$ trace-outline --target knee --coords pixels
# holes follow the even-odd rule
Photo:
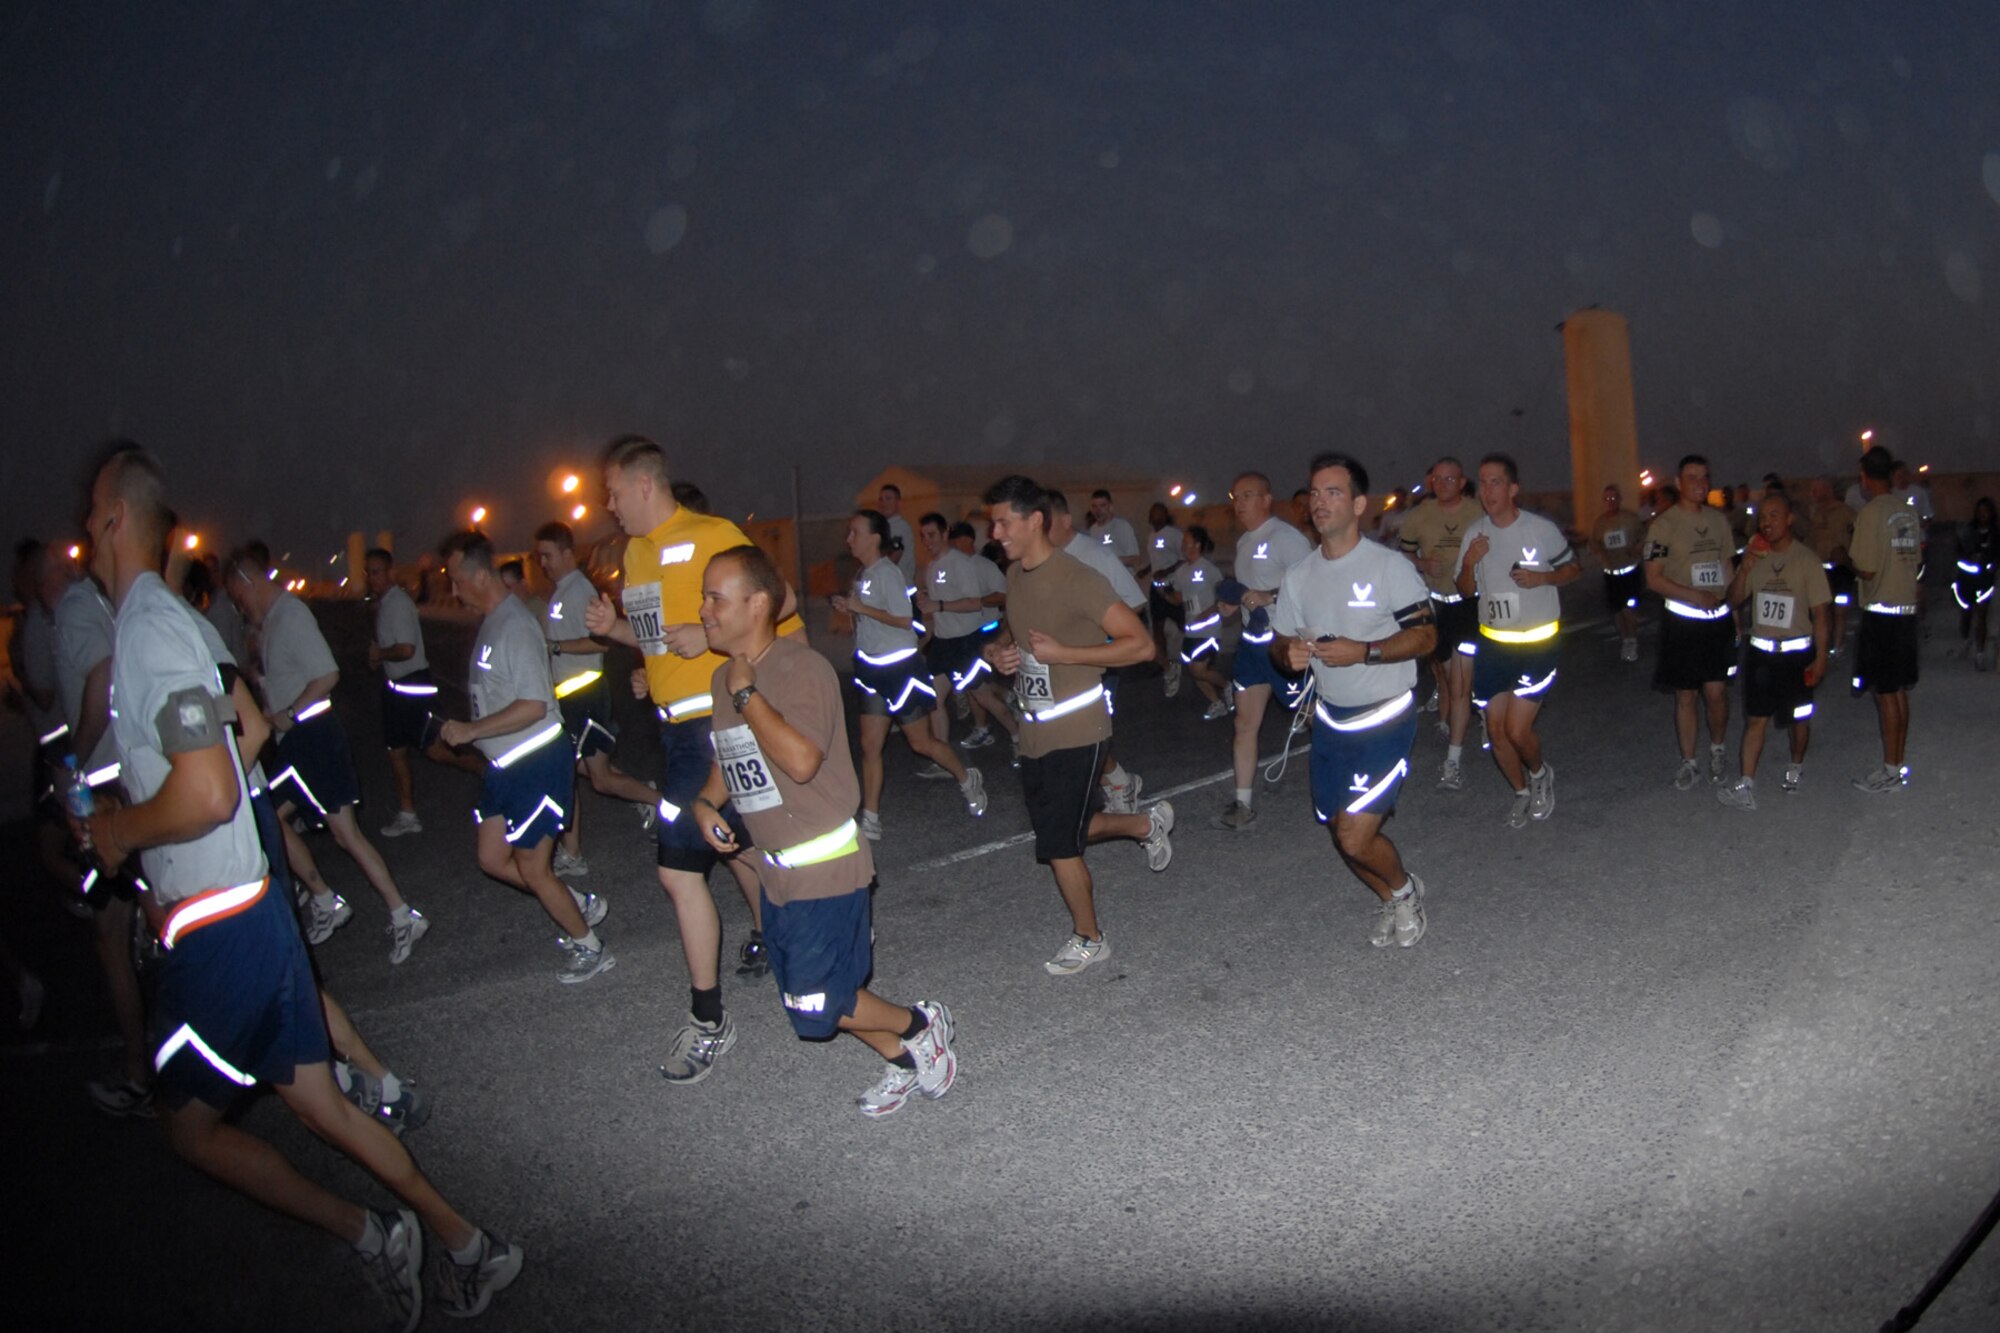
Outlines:
[[[1351,861],[1358,860],[1368,848],[1373,838],[1372,833],[1344,819],[1337,819],[1333,827],[1333,838],[1337,849],[1344,859]]]

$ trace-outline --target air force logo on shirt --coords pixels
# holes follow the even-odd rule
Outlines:
[[[872,580],[861,580],[859,586],[859,596],[864,598],[869,595],[872,587]]]
[[[695,551],[695,544],[690,541],[663,548],[658,553],[661,566],[686,562],[692,559]]]
[[[480,670],[492,670],[491,658],[493,650],[492,644],[482,647],[477,664]]]
[[[1347,605],[1353,608],[1373,608],[1377,605],[1372,598],[1373,583],[1351,583],[1354,598]]]
[[[1523,547],[1521,563],[1527,566],[1532,566],[1537,562],[1538,548],[1534,547]]]
[[[559,600],[551,602],[548,611],[548,618],[552,620],[560,621],[562,617],[562,604]]]
[[[1255,548],[1252,558],[1254,559],[1261,560],[1269,558],[1268,554],[1269,548],[1269,542],[1260,542]]]

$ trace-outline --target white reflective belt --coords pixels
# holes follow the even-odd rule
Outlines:
[[[406,684],[396,680],[388,680],[386,683],[391,690],[400,694],[416,697],[426,697],[435,696],[439,691],[439,687],[434,684]]]
[[[705,693],[684,698],[667,705],[665,712],[666,720],[677,721],[688,715],[713,709],[713,695]]]
[[[1027,721],[1048,721],[1076,711],[1104,697],[1104,687],[1100,684],[1085,692],[1039,710],[1032,710],[1027,713]]]
[[[1431,591],[1428,595],[1431,600],[1443,604],[1457,604],[1463,602],[1466,598],[1461,594],[1448,594]]]
[[[913,646],[879,657],[857,650],[855,656],[864,663],[873,666],[887,666],[904,660],[916,653],[917,649]]]
[[[553,691],[558,699],[563,699],[574,693],[586,688],[601,678],[602,672],[598,670],[589,670],[566,679],[557,685]]]
[[[238,1070],[226,1061],[195,1033],[191,1025],[183,1024],[160,1048],[155,1058],[155,1072],[160,1071],[183,1046],[191,1045],[222,1075],[244,1087],[254,1086],[257,1081],[255,1077]]]
[[[1959,559],[1956,563],[1959,570],[1968,574],[1977,575],[1983,572],[1983,568],[1980,564]]]
[[[88,787],[95,788],[116,781],[121,775],[122,769],[120,763],[114,762],[103,767],[86,773],[83,780]]]
[[[330,699],[323,698],[301,710],[295,711],[293,715],[293,723],[302,723],[318,716],[330,710],[331,706]]]
[[[51,744],[69,734],[69,728],[66,723],[58,726],[53,730],[39,738],[38,744],[45,746]]]
[[[1257,645],[1267,644],[1272,641],[1276,631],[1267,631],[1260,635],[1245,630],[1241,636],[1242,642]]]
[[[551,721],[543,729],[520,742],[503,754],[492,761],[495,767],[503,769],[564,734],[560,721]]]
[[[1913,616],[1917,614],[1917,608],[1913,606],[1903,606],[1878,603],[1866,605],[1865,610],[1872,613],[1896,616]]]
[[[1814,703],[1807,702],[1796,706],[1793,711],[1793,717],[1795,721],[1807,719],[1812,716],[1814,709]]]
[[[775,852],[765,852],[766,860],[785,868],[799,868],[831,860],[858,850],[858,825],[854,819],[850,819],[834,830],[791,847]]]
[[[658,804],[658,812],[659,816],[669,822],[677,820],[682,808],[675,805],[663,797]]]
[[[182,935],[214,921],[241,911],[255,902],[267,887],[268,879],[260,880],[201,894],[178,905],[170,911],[160,942],[170,950]]]
[[[1201,620],[1186,624],[1183,628],[1185,633],[1197,633],[1211,628],[1220,622],[1222,615],[1218,610],[1210,614]]]
[[[1750,640],[1752,646],[1765,652],[1778,653],[1793,653],[1809,649],[1814,645],[1811,636],[1788,638],[1781,641],[1753,635]]]
[[[1729,608],[1725,606],[1704,610],[1668,597],[1665,601],[1666,608],[1673,614],[1687,619],[1706,621],[1721,619],[1730,614]]]
[[[1636,564],[1614,569],[1605,569],[1605,575],[1614,577],[1626,575],[1635,571],[1639,567]]]
[[[1332,714],[1324,700],[1317,700],[1314,707],[1316,716],[1336,731],[1351,732],[1369,729],[1401,715],[1413,705],[1414,697],[1413,693],[1406,693],[1370,709],[1366,712],[1341,719]]]

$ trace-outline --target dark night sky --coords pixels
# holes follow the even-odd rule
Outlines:
[[[1429,5],[1123,4],[667,3],[323,5],[153,2],[9,5],[0,46],[0,228],[5,530],[52,530],[71,509],[74,458],[114,430],[160,449],[194,520],[329,553],[346,529],[390,527],[426,544],[480,497],[510,542],[553,511],[544,479],[625,429],[649,432],[729,510],[784,508],[790,464],[804,465],[808,509],[830,510],[886,462],[1101,458],[1216,483],[1246,464],[1289,478],[1312,448],[1336,444],[1411,480],[1435,452],[1514,447],[1535,484],[1563,484],[1568,460],[1557,321],[1594,302],[1632,319],[1643,457],[1707,450],[1724,478],[1848,465],[1863,425],[1944,471],[2000,457],[2000,5]]]

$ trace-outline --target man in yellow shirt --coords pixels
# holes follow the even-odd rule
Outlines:
[[[671,1084],[693,1084],[707,1077],[716,1059],[733,1045],[736,1031],[722,1008],[719,980],[720,920],[706,877],[719,858],[698,827],[693,808],[711,769],[711,678],[725,659],[711,650],[700,619],[702,573],[712,555],[750,542],[732,522],[676,504],[661,446],[644,436],[628,435],[614,440],[601,458],[607,505],[629,538],[624,558],[623,617],[607,596],[592,601],[584,622],[591,634],[636,648],[643,657],[647,690],[661,717],[662,772],[656,833],[658,876],[674,908],[689,969],[691,998],[689,1022],[678,1035],[661,1072]],[[758,883],[742,857],[729,862],[739,876],[756,917]],[[778,633],[801,632],[794,598],[788,592]],[[748,832],[737,827],[737,845],[749,846]]]

